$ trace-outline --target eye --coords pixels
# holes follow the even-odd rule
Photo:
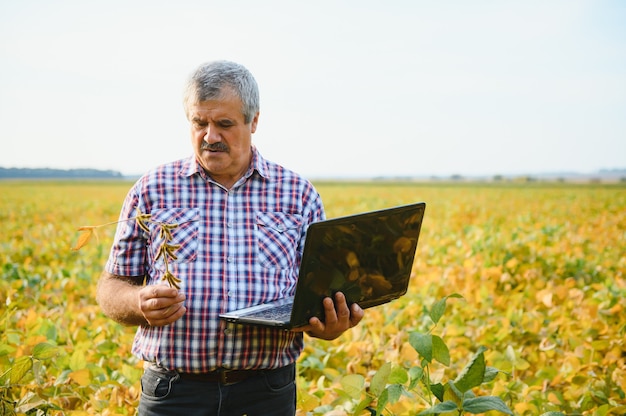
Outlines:
[[[233,121],[229,120],[220,120],[216,123],[220,128],[224,128],[225,129],[234,126],[235,124]]]
[[[204,130],[204,129],[206,126],[206,124],[204,124],[196,123],[195,126],[196,129],[199,130]]]
[[[195,118],[191,120],[194,127],[200,129],[205,128],[208,124],[207,122],[200,119]]]

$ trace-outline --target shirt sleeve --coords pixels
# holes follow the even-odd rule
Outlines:
[[[105,269],[109,273],[120,276],[144,276],[148,272],[147,267],[147,240],[143,230],[138,225],[134,218],[135,218],[138,212],[136,208],[140,206],[138,192],[138,185],[135,185],[128,193],[123,204],[120,215],[114,240]]]
[[[327,219],[326,218],[323,202],[320,195],[311,183],[310,185],[311,189],[310,194],[310,199],[307,205],[309,213],[310,213],[309,224],[323,220]]]
[[[300,260],[302,256],[304,248],[304,243],[306,239],[306,233],[310,224],[320,221],[325,220],[326,218],[323,202],[320,195],[311,183],[308,183],[308,190],[305,194],[305,211],[304,215],[305,221],[305,226],[303,230],[302,237],[298,249]]]

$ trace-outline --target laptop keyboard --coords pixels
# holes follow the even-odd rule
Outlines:
[[[256,318],[260,318],[270,320],[289,321],[293,305],[292,303],[285,304],[259,311],[258,311],[247,316],[252,316]]]

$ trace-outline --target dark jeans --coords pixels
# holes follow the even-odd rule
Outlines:
[[[141,380],[142,391],[138,414],[142,416],[240,416],[244,415],[251,416],[259,415],[268,416],[295,416],[296,403],[295,364],[280,369],[268,371],[235,384],[224,385],[220,383],[184,380],[175,372],[152,366],[146,368]]]

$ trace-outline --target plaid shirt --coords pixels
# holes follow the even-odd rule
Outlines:
[[[285,366],[295,361],[303,349],[302,334],[267,328],[227,324],[219,320],[220,313],[258,304],[293,294],[300,264],[306,230],[309,224],[324,218],[323,206],[319,195],[310,183],[295,173],[265,159],[254,148],[251,169],[228,191],[208,177],[193,157],[161,166],[149,172],[136,182],[125,199],[120,216],[122,220],[135,217],[137,207],[142,213],[151,214],[150,233],[146,233],[133,221],[120,221],[106,267],[107,272],[121,276],[148,276],[148,284],[161,284],[165,266],[162,258],[155,259],[162,242],[158,223],[176,223],[170,244],[181,244],[175,252],[177,259],[168,261],[170,271],[181,280],[181,290],[186,296],[186,314],[173,324],[163,327],[138,327],[132,350],[141,359],[183,372],[207,372],[219,368],[242,369],[270,369]]]

